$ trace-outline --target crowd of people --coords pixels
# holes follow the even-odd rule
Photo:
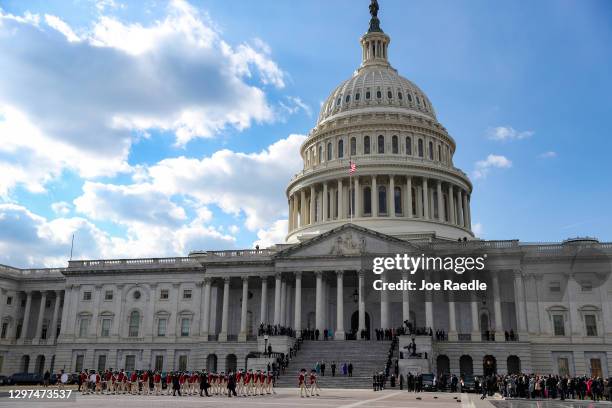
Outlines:
[[[604,400],[612,401],[612,377],[607,378],[580,376],[575,377],[554,375],[515,374],[484,377],[478,381],[478,387],[482,397],[486,397],[496,391],[506,398],[549,399],[571,399],[599,401]]]
[[[262,336],[266,335],[271,336],[283,336],[296,337],[296,332],[293,328],[280,325],[264,325],[264,323],[261,323],[258,330],[258,336]]]
[[[338,364],[333,360],[330,365],[331,372],[331,376],[335,377],[337,372],[341,376],[345,376],[352,377],[353,371],[353,366],[352,362],[342,362]],[[325,361],[318,361],[314,364],[313,369],[317,375],[325,376],[327,366]]]
[[[98,372],[94,370],[85,370],[79,373],[77,381],[78,391],[85,395],[89,394],[100,395],[115,395],[124,394],[139,395],[204,396],[208,397],[213,396],[252,396],[274,394],[275,376],[272,371],[254,370],[241,370],[217,373],[204,371],[180,371],[164,373],[157,371],[148,370],[127,372],[123,369],[119,370],[108,369],[102,372]]]

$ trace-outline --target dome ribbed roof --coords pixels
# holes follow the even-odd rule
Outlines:
[[[363,67],[357,71],[353,77],[340,84],[330,95],[322,106],[318,120],[318,124],[337,115],[342,116],[353,111],[376,108],[392,108],[421,113],[435,120],[436,116],[434,108],[425,94],[412,82],[398,74],[396,70],[389,66],[374,66]]]

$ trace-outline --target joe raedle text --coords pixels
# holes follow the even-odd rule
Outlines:
[[[471,291],[487,291],[487,283],[479,280],[473,280],[469,282],[455,282],[449,279],[445,280],[442,282],[429,282],[425,280],[416,281],[406,280],[402,280],[398,282],[384,282],[380,279],[373,281],[373,288],[379,291],[383,290],[398,291]]]

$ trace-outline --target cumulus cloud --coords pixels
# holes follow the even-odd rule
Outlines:
[[[61,202],[56,202],[52,203],[51,207],[54,213],[58,215],[62,215],[64,216],[70,213],[72,206],[68,203],[64,201],[59,201]]]
[[[542,159],[549,159],[557,157],[557,153],[554,151],[548,151],[540,154],[538,157]]]
[[[486,177],[489,172],[490,168],[509,168],[512,166],[512,162],[504,156],[502,155],[489,154],[485,160],[480,160],[475,163],[475,168],[473,172],[473,177],[476,179],[481,179]]]
[[[478,222],[477,222],[472,226],[472,230],[476,237],[481,237],[484,232],[484,229],[482,224]]]
[[[205,224],[201,218],[197,217],[191,222],[176,228],[160,226],[135,226],[129,229],[127,237],[114,236],[100,229],[88,220],[80,217],[48,219],[33,213],[24,207],[16,204],[0,204],[0,263],[21,267],[49,267],[66,266],[70,251],[73,233],[75,237],[73,258],[81,259],[185,256],[189,251],[197,249],[226,249],[235,247],[235,238]]]
[[[534,135],[536,133],[531,130],[522,131],[518,131],[513,128],[509,126],[498,126],[500,127],[489,128],[486,133],[489,139],[498,141],[517,140],[528,138]]]
[[[75,30],[57,16],[47,15],[42,19],[37,15],[16,16],[0,12],[0,54],[2,58],[2,74],[0,78],[0,164],[0,196],[20,184],[34,192],[44,191],[44,185],[67,169],[75,171],[82,177],[110,176],[132,170],[126,161],[135,138],[146,136],[151,129],[172,132],[178,145],[184,145],[194,138],[211,137],[228,128],[243,130],[254,124],[275,120],[275,110],[266,97],[264,86],[285,87],[285,74],[271,58],[269,46],[260,40],[233,46],[224,41],[206,16],[184,1],[170,1],[166,17],[146,25],[123,22],[103,14],[87,29]],[[20,160],[3,160],[2,152]]]
[[[288,220],[284,219],[282,220],[278,220],[272,224],[270,228],[264,229],[260,229],[257,233],[258,238],[253,245],[259,245],[260,248],[265,248],[277,244],[285,242],[285,238],[287,234],[288,228]]]

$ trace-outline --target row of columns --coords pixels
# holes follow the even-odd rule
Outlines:
[[[41,340],[46,340],[51,343],[55,342],[56,330],[58,324],[59,314],[59,309],[63,292],[62,290],[48,291],[40,291],[41,295],[38,317],[35,328],[35,333],[32,339],[32,344],[40,344]],[[32,303],[34,290],[25,290],[25,295],[26,301],[20,335],[18,340],[21,341],[27,340],[28,331],[30,323],[30,319],[32,314]],[[47,329],[47,339],[42,339],[42,335],[44,324],[44,320],[47,298],[53,292],[55,296],[54,308],[51,323]],[[4,316],[4,308],[6,304],[5,290],[0,291],[0,317]],[[16,338],[17,320],[15,320],[11,334],[8,335],[9,338]]]
[[[356,176],[347,183],[342,178],[334,181],[323,182],[320,188],[313,184],[296,192],[289,197],[289,230],[292,231],[298,228],[335,219],[346,219],[350,217],[349,192],[351,181],[355,191],[360,193],[355,195],[353,213],[355,217],[363,217],[363,190],[360,186],[361,179],[370,178],[372,216],[380,216],[378,206],[377,175],[370,176]],[[413,176],[400,176],[406,180],[403,188],[403,218],[420,218],[445,222],[465,228],[471,229],[471,221],[469,199],[469,193],[461,187],[433,179],[437,193],[437,199],[434,203],[433,189],[429,188],[430,179],[420,176],[420,182],[413,183]],[[396,175],[387,175],[389,181],[387,187],[387,216],[396,218],[395,197]],[[417,192],[417,197],[425,197],[424,204],[417,198],[416,203],[416,213],[413,208],[413,186]],[[442,200],[444,193],[452,199],[448,199],[448,222],[445,216],[446,210]],[[317,198],[317,191],[321,191],[321,198]],[[436,218],[434,208],[438,209]]]

